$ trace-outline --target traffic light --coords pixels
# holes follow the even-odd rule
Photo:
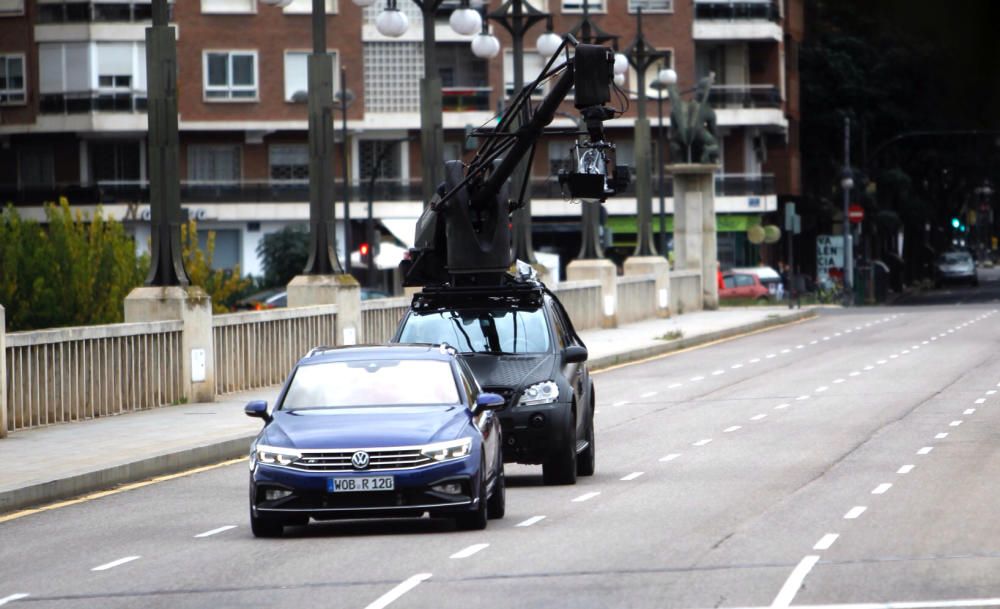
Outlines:
[[[359,246],[359,253],[363,264],[369,264],[370,260],[369,258],[370,250],[370,245],[366,242],[362,242]]]
[[[951,224],[954,229],[959,229],[961,225],[961,220],[957,217],[953,217],[951,220]]]

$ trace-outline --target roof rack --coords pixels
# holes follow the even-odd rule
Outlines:
[[[312,348],[304,357],[308,358],[325,352],[334,350],[336,347],[324,346],[320,346]]]
[[[536,282],[522,282],[512,281],[503,285],[481,286],[427,286],[420,292],[413,295],[412,310],[421,312],[459,308],[496,308],[519,309],[536,309],[542,306],[544,299],[544,286]]]

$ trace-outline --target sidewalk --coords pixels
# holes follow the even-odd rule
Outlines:
[[[6,463],[0,485],[0,514],[37,505],[246,455],[250,443],[261,427],[260,421],[243,416],[243,404],[256,398],[274,402],[278,386],[223,396],[215,403],[172,406],[119,416],[16,432],[0,442],[0,462]],[[813,316],[813,309],[793,311],[782,307],[747,307],[685,314],[668,319],[647,320],[613,329],[584,331],[580,333],[590,352],[590,367],[598,369]],[[660,337],[679,331],[680,338],[665,341]]]

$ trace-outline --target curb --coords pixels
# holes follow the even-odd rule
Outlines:
[[[257,434],[248,435],[149,457],[139,460],[6,491],[0,491],[0,515],[74,498],[123,485],[218,463],[248,455],[250,444]],[[810,309],[687,338],[681,338],[620,354],[595,358],[589,362],[590,368],[595,371],[676,351],[816,317],[816,311]]]
[[[660,344],[631,351],[624,353],[606,356],[589,360],[588,365],[593,372],[619,365],[649,358],[725,339],[738,337],[745,334],[772,328],[813,318],[817,316],[817,312],[811,308],[793,313],[721,330],[691,337],[664,341]]]

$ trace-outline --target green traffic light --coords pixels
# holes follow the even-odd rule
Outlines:
[[[951,223],[952,227],[957,229],[960,228],[961,224],[959,218],[952,218]]]

